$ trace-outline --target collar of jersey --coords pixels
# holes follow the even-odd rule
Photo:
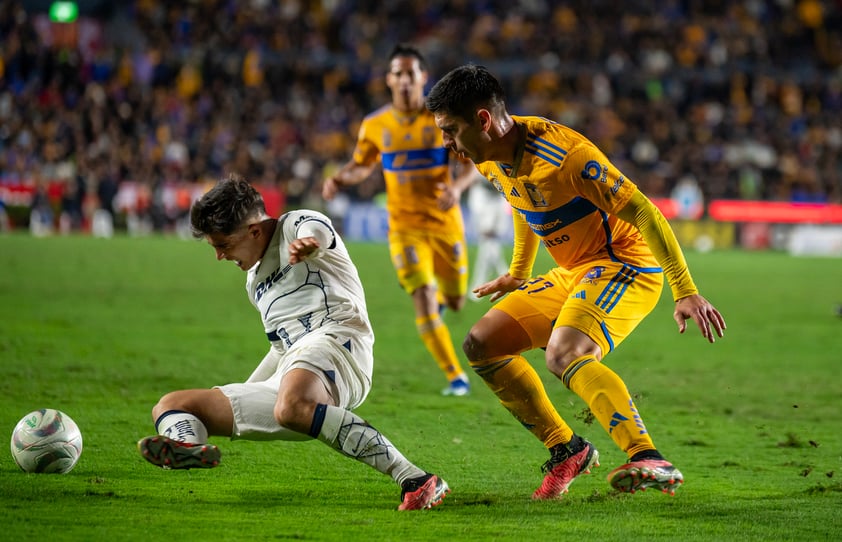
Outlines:
[[[524,152],[527,134],[527,127],[523,124],[516,121],[514,125],[514,129],[518,130],[518,136],[517,145],[515,151],[515,157],[512,165],[502,163],[498,161],[497,163],[500,169],[509,177],[516,177]]]

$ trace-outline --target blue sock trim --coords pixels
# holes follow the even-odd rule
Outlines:
[[[327,409],[327,405],[319,403],[316,406],[311,425],[310,429],[308,434],[313,438],[317,438],[321,431],[324,421]]]
[[[166,417],[173,414],[186,414],[196,416],[191,413],[186,411],[180,410],[168,410],[160,415],[156,420],[154,424],[156,432],[158,432],[159,425],[162,420]]]

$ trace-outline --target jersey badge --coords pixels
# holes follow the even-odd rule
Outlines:
[[[528,195],[534,207],[547,207],[548,203],[543,195],[536,185],[529,183],[523,183]]]
[[[503,188],[501,183],[498,179],[496,175],[492,173],[488,178],[489,181],[494,187],[498,192],[503,193]]]

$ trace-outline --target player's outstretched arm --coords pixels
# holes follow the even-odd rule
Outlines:
[[[334,175],[325,179],[322,185],[322,197],[326,200],[331,200],[342,187],[359,184],[368,178],[373,172],[375,164],[365,165],[352,162],[348,162]]]
[[[705,298],[698,294],[694,294],[678,300],[675,305],[674,318],[678,326],[680,334],[686,330],[686,321],[691,318],[697,325],[701,331],[703,336],[711,343],[715,342],[714,330],[720,338],[724,336],[724,331],[727,327],[723,317],[717,309],[709,302]]]

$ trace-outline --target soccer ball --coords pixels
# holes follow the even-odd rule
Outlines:
[[[82,436],[77,424],[66,414],[56,409],[41,409],[29,413],[18,422],[13,431],[11,441],[11,453],[16,463],[23,471],[31,473],[66,473],[72,470],[80,457],[83,447]]]

